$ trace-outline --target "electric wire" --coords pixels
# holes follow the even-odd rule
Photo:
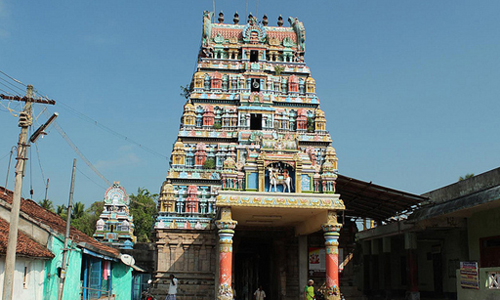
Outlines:
[[[77,167],[76,166],[76,170],[79,172],[91,182],[93,183],[104,190],[108,189],[107,188],[101,185],[93,180],[88,176],[81,170]]]
[[[34,119],[36,121],[37,121],[39,117],[40,117],[43,112],[44,114],[44,112],[47,108],[45,105],[42,110]]]
[[[13,92],[15,93],[13,94],[19,96],[22,94],[20,94],[15,90],[7,85],[1,82],[0,81],[0,85],[2,85]]]
[[[16,79],[12,77],[4,72],[0,70],[0,73],[4,74],[6,76],[16,82],[24,86],[25,87],[27,87],[27,85]]]
[[[21,91],[22,92],[24,92],[24,90],[15,85],[11,83],[5,79],[1,77],[0,76],[0,80],[1,80],[5,82],[15,88]]]
[[[102,179],[109,185],[111,185],[110,183],[91,163],[71,140],[58,124],[54,122],[54,126],[61,135],[65,140],[90,168]],[[24,92],[21,88],[11,83],[7,80],[1,77],[0,79],[10,85],[7,85],[2,82],[0,84],[10,90],[16,95],[21,96],[14,88],[18,89]],[[39,151],[38,147],[35,141],[35,146],[37,154],[39,166],[40,168],[43,181],[45,182],[45,176],[41,162]],[[33,197],[33,189],[32,160],[31,158],[29,167],[30,169],[30,196]],[[18,80],[10,76],[4,72],[0,70],[0,73],[6,76],[18,84],[25,86],[25,84]],[[44,113],[48,114],[45,108],[38,115],[34,121],[36,121],[41,114]],[[12,114],[13,109],[6,107],[2,102],[2,105]],[[49,99],[47,97],[42,95],[36,91],[36,95],[37,94],[43,98]],[[13,94],[9,92],[2,89],[0,90],[4,92],[9,95]],[[72,109],[75,114],[84,115],[73,109]],[[32,158],[32,151],[30,146],[29,153]],[[127,137],[122,135],[125,139],[131,141]],[[118,134],[109,128],[107,128],[108,130]],[[70,111],[72,111],[70,107],[66,105]],[[93,120],[85,115],[84,116],[91,120]],[[137,144],[144,149],[141,144]],[[32,131],[32,127],[30,127],[30,131]],[[86,177],[88,178],[85,174],[81,173]],[[96,125],[98,123],[95,121]],[[93,181],[89,178],[89,180]]]
[[[10,108],[10,103],[13,103],[11,102],[10,101],[8,106],[5,106],[1,101],[0,103],[12,116],[17,117],[18,117],[19,111],[17,111],[14,109]]]
[[[11,96],[15,96],[14,95],[2,89],[0,89],[1,92],[2,90],[2,92],[7,94]]]
[[[9,106],[4,106],[6,105],[2,103],[4,102],[0,102],[1,106],[5,108],[6,110],[6,111],[10,112],[13,116],[17,117],[17,115],[11,112],[15,111],[14,110],[10,108],[10,103],[12,103],[12,101],[9,101]],[[10,96],[14,96],[16,95],[12,94],[9,92],[3,89],[0,89],[0,91]]]
[[[46,182],[44,173],[43,168],[41,162],[38,146],[37,144],[39,143],[36,142],[34,143],[37,155],[38,161],[39,166],[40,168],[42,179],[44,183]]]
[[[10,155],[10,150],[8,153],[1,157],[0,156],[0,161],[1,161],[5,158]]]
[[[108,186],[111,186],[111,182],[103,176],[78,148],[65,132],[60,126],[57,121],[54,121],[53,124],[54,127],[63,138],[68,144],[80,157],[91,169],[91,170],[105,182],[106,182]]]
[[[107,126],[92,118],[64,103],[59,100],[58,103],[59,104],[70,112],[77,116],[81,119],[94,125],[111,134],[124,140],[137,146],[141,149],[149,153],[168,160],[169,158],[163,154],[160,153],[120,133]],[[43,98],[48,99],[47,97],[43,95],[39,92],[35,90],[34,92],[38,95]]]
[[[84,114],[64,103],[58,102],[60,104],[69,111],[76,115],[80,118],[110,133],[127,141],[152,154],[168,159],[166,156],[150,148],[145,146],[138,142],[112,129]],[[69,145],[91,169],[94,173],[109,185],[111,185],[110,181],[103,176],[85,156],[64,131],[57,122],[54,122],[54,126],[58,132]],[[5,82],[9,85],[7,85],[0,81],[0,85],[11,91],[16,95],[21,96],[15,89],[19,89],[24,94],[24,90],[5,79],[0,76],[0,80]],[[35,143],[39,166],[42,174],[42,178],[45,183],[45,177],[37,144]],[[0,73],[6,76],[18,84],[26,87],[27,85],[0,70]],[[32,179],[32,165],[30,159],[30,195],[33,196]],[[91,179],[79,169],[77,168],[79,172],[96,185],[104,189],[107,189]],[[37,95],[42,98],[48,99],[48,97],[41,94],[38,90],[34,90],[35,95]],[[6,106],[2,102],[2,106],[6,108],[12,115],[14,110]],[[45,108],[37,115],[35,122],[42,113],[48,114]],[[0,89],[0,90],[9,95],[13,95],[12,93],[4,90],[5,89]],[[32,155],[31,148],[30,149],[30,157]]]

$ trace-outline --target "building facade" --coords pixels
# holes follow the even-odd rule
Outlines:
[[[289,26],[284,26],[283,18],[279,16],[277,26],[270,26],[266,14],[260,21],[251,15],[241,25],[237,12],[234,16],[232,24],[225,23],[222,11],[215,22],[212,12],[204,12],[202,42],[198,57],[197,70],[193,76],[187,101],[182,114],[178,136],[171,155],[171,167],[161,188],[158,205],[159,213],[155,226],[158,258],[156,274],[156,288],[159,294],[168,290],[168,275],[175,274],[180,280],[179,293],[186,299],[232,299],[235,293],[238,299],[252,299],[257,286],[262,285],[271,299],[297,299],[302,297],[307,278],[315,275],[308,262],[313,234],[322,236],[323,260],[324,266],[317,275],[318,287],[322,285],[328,299],[340,298],[338,275],[338,239],[342,225],[336,219],[345,207],[336,190],[337,158],[330,134],[326,129],[325,113],[321,110],[314,80],[305,62],[305,27],[297,18],[288,18]]]
[[[362,288],[367,296],[392,297],[407,295],[408,299],[417,299],[428,297],[437,297],[462,300],[483,299],[500,299],[500,231],[498,226],[500,218],[500,167],[492,170],[421,195],[429,199],[406,219],[382,225],[360,232],[356,236],[362,248],[362,259],[360,259],[358,286]]]

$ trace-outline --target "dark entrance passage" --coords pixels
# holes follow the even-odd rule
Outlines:
[[[247,241],[242,241],[239,246],[239,250],[235,256],[234,274],[235,278],[236,299],[241,300],[253,300],[253,294],[260,284],[261,285],[268,296],[265,298],[270,298],[271,291],[270,278],[271,261],[269,249],[272,245],[268,243],[250,243]]]
[[[277,300],[284,299],[285,291],[291,282],[286,282],[287,275],[296,279],[298,275],[289,270],[296,270],[297,258],[292,255],[288,255],[289,251],[293,253],[297,251],[296,245],[291,245],[285,246],[286,241],[294,240],[287,231],[273,230],[268,228],[263,230],[237,230],[233,240],[234,251],[233,272],[234,287],[237,300],[250,300],[254,299],[253,294],[261,284],[266,294],[266,299],[271,300]]]

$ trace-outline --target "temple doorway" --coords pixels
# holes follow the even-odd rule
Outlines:
[[[266,294],[266,299],[273,300],[279,300],[280,282],[279,270],[280,268],[279,263],[283,264],[283,260],[278,257],[279,247],[276,242],[276,232],[251,231],[245,230],[237,231],[234,238],[233,282],[237,300],[252,300],[255,291],[261,284]]]

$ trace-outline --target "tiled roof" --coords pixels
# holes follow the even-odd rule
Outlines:
[[[56,214],[43,208],[31,199],[21,199],[21,210],[32,218],[48,226],[53,230],[65,236],[66,228],[66,221]],[[85,243],[99,250],[107,252],[112,256],[118,257],[120,254],[119,250],[108,246],[97,241],[91,237],[76,229],[71,226],[70,233],[70,238],[75,243]],[[4,195],[5,188],[0,187],[0,198],[11,204],[12,204],[13,192],[7,189],[7,195]]]
[[[18,240],[16,250],[17,255],[25,256],[29,257],[46,258],[52,258],[55,256],[48,249],[30,238],[27,235],[20,231],[18,234]],[[0,255],[6,255],[7,249],[8,240],[9,232],[9,223],[3,219],[0,218]]]

